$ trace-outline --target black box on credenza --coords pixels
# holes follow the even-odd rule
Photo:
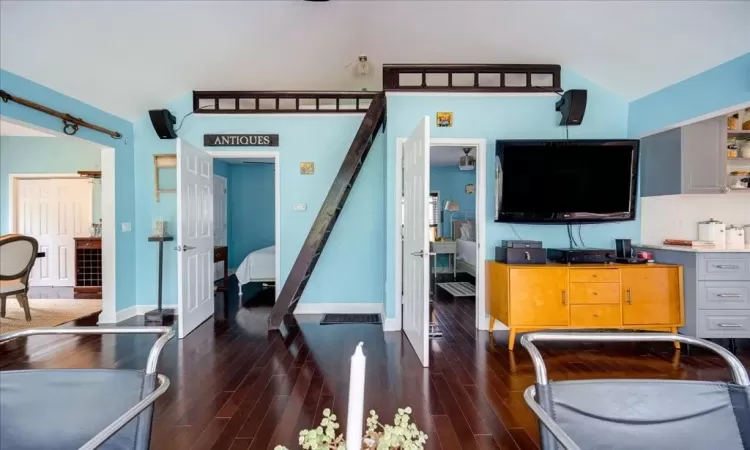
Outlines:
[[[546,255],[546,249],[538,247],[512,247],[498,246],[496,249],[496,255],[495,259],[497,262],[501,262],[509,264],[546,264],[547,260]]]

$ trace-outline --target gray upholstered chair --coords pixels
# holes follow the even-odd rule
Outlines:
[[[6,300],[8,296],[15,296],[20,305],[24,309],[26,321],[31,321],[30,307],[27,294],[28,290],[28,278],[36,259],[38,247],[38,241],[30,236],[13,234],[0,237],[0,317],[6,317]]]

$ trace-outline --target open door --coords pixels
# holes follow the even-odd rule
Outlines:
[[[428,202],[430,179],[429,163],[430,157],[429,117],[425,117],[404,144],[403,153],[404,238],[403,251],[403,330],[424,367],[429,366],[429,271],[430,267],[428,229]]]
[[[177,222],[178,280],[178,337],[183,338],[203,322],[214,314],[213,251],[214,247],[213,226],[213,158],[204,151],[193,146],[177,138]]]

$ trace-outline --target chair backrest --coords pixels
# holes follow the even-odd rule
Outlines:
[[[0,280],[8,280],[22,278],[26,282],[35,261],[38,249],[38,242],[34,237],[22,235],[14,234],[0,237]]]

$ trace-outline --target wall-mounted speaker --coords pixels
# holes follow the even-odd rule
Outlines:
[[[170,113],[167,109],[161,109],[159,110],[150,110],[149,113],[150,119],[157,135],[162,139],[175,139],[177,136],[174,127],[176,120],[175,116]]]
[[[556,111],[558,111],[562,114],[560,125],[580,125],[584,117],[587,100],[587,90],[567,90],[562,94],[562,98],[556,103]]]

